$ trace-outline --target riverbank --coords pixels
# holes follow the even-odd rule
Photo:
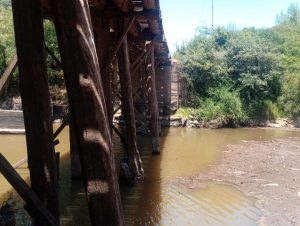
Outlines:
[[[248,141],[244,140],[237,144],[229,144],[224,147],[223,153],[218,164],[211,166],[208,171],[200,174],[189,177],[182,177],[174,182],[177,185],[182,187],[187,190],[199,189],[207,186],[207,181],[213,181],[219,184],[227,184],[232,185],[248,196],[256,199],[255,205],[263,212],[258,224],[262,226],[268,225],[281,226],[295,226],[300,225],[300,137],[294,137],[292,138],[282,138],[269,141]]]
[[[216,119],[217,120],[199,120],[193,117],[187,117],[187,118],[174,115],[173,115],[166,119],[162,119],[162,125],[168,125],[172,127],[178,127],[199,128],[205,128],[216,129],[220,128],[237,127],[260,127],[281,128],[298,128],[300,127],[300,123],[289,119],[284,118],[268,121],[270,120],[259,122],[260,121],[255,121],[253,120],[244,125],[232,125],[229,123],[224,125],[224,121]]]

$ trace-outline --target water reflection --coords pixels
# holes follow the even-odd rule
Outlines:
[[[260,129],[227,129],[215,130],[172,128],[164,130],[164,135],[161,139],[161,155],[155,156],[151,155],[151,143],[149,137],[139,137],[139,146],[145,171],[145,181],[133,188],[122,186],[122,198],[126,225],[251,225],[255,225],[260,213],[254,206],[253,201],[234,188],[227,186],[209,183],[202,189],[192,190],[175,187],[173,182],[179,177],[192,175],[204,171],[212,164],[216,163],[222,150],[222,146],[229,143],[242,142],[242,140],[263,140],[294,136],[299,136],[299,132],[291,132],[282,130]],[[90,225],[85,194],[81,181],[71,182],[70,173],[69,138],[67,129],[59,137],[60,143],[55,149],[61,153],[60,198],[61,221],[63,226],[86,226]],[[12,164],[26,157],[25,137],[21,135],[0,135],[1,151]],[[11,191],[11,187],[0,174],[0,201],[4,199],[7,191]],[[28,217],[22,209],[18,214],[18,225],[28,225]],[[122,157],[122,146],[115,139],[114,146],[118,156]],[[24,179],[28,177],[28,169],[24,166],[18,170]],[[20,207],[23,202],[19,201]]]
[[[165,135],[161,140],[161,156],[151,156],[150,143],[147,137],[143,137],[140,141],[140,146],[142,150],[142,157],[144,165],[146,177],[145,181],[137,187],[124,192],[123,202],[124,206],[126,225],[218,225],[257,225],[257,221],[261,213],[254,207],[254,201],[244,195],[236,189],[228,186],[209,183],[206,188],[193,191],[187,190],[174,186],[172,182],[181,176],[187,176],[204,171],[211,165],[216,163],[222,151],[222,146],[231,143],[241,142],[244,140],[264,140],[295,136],[299,136],[299,132],[294,132],[281,130],[263,129],[228,129],[216,130],[174,128],[163,131]]]

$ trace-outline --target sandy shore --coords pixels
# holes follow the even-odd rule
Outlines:
[[[207,172],[189,177],[179,179],[176,183],[180,186],[190,189],[196,189],[205,186],[206,181],[211,180],[219,183],[232,185],[236,187],[245,194],[256,199],[256,205],[262,212],[262,217],[258,220],[258,225],[283,226],[287,226],[291,225],[296,226],[300,226],[300,137],[294,138],[285,138],[268,141],[243,141],[239,144],[230,144],[225,146],[222,157],[217,165],[212,166]]]

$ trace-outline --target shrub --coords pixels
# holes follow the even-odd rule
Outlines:
[[[280,109],[281,109],[285,112],[287,116],[292,118],[294,119],[299,117],[300,115],[300,75],[298,74],[291,74],[286,76],[284,81],[283,84],[282,95],[279,99],[279,103]]]
[[[177,110],[175,114],[175,115],[180,117],[187,118],[191,116],[192,114],[192,110],[188,108],[183,107],[178,109]]]
[[[195,110],[195,114],[199,119],[206,120],[212,120],[217,119],[222,121],[224,125],[230,125],[235,126],[239,124],[243,123],[247,120],[247,116],[243,109],[243,106],[239,96],[239,93],[235,91],[230,91],[228,88],[224,87],[223,88],[213,89],[209,89],[209,97],[204,99],[199,99],[199,105],[196,111]]]

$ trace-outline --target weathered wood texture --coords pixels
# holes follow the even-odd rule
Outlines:
[[[122,32],[118,40],[117,41],[116,45],[112,51],[112,52],[107,60],[107,61],[103,67],[104,68],[100,71],[103,73],[105,73],[105,72],[110,66],[117,53],[121,47],[125,38],[127,38],[128,31],[129,31],[133,24],[135,20],[135,16],[131,17],[125,29],[122,29]]]
[[[10,80],[11,79],[14,72],[17,67],[17,61],[18,63],[17,56],[16,54],[11,61],[9,65],[6,69],[3,74],[0,78],[0,96],[4,90],[7,86]]]
[[[93,19],[93,28],[95,39],[96,48],[100,69],[106,67],[108,67],[101,71],[101,76],[103,87],[103,91],[104,93],[108,119],[111,129],[112,119],[112,106],[111,91],[112,93],[111,86],[111,62],[107,62],[107,59],[110,58],[111,52],[112,38],[111,40],[110,26],[109,19],[99,18],[101,17],[97,17]]]
[[[79,153],[77,145],[78,145],[77,141],[76,140],[76,133],[74,123],[71,119],[69,125],[70,147],[70,151],[71,165],[71,178],[74,180],[82,179],[82,169],[80,161]]]
[[[131,171],[132,175],[133,183],[138,182],[144,175],[142,164],[140,157],[136,139],[136,132],[135,115],[133,101],[132,86],[130,70],[130,64],[129,60],[127,40],[127,36],[125,36],[121,48],[118,53],[118,60],[120,81],[121,87],[122,99],[123,113],[125,117],[125,124],[126,136],[129,159],[129,167]],[[119,26],[122,27],[122,25]]]
[[[127,145],[126,137],[118,130],[114,124],[112,124],[112,129],[120,139],[120,141],[121,141],[123,145],[125,150],[128,150]]]
[[[147,122],[147,112],[148,108],[147,101],[147,78],[144,65],[143,65],[139,67],[140,81],[141,91],[139,96],[140,98],[135,102],[139,105],[137,107],[140,112],[146,120]]]
[[[77,145],[79,153],[85,185],[91,221],[94,226],[107,225],[124,225],[123,220],[119,188],[115,166],[114,158],[111,146],[111,137],[104,98],[99,65],[91,23],[89,8],[87,0],[68,0],[64,1],[56,0],[51,0],[54,11],[54,19],[58,37],[59,46],[69,100],[71,114],[73,118]]]
[[[25,202],[26,202],[30,209],[29,213],[32,217],[39,218],[41,222],[42,221],[47,223],[47,225],[56,226],[60,225],[59,224],[58,222],[47,209],[36,195],[30,188],[27,184],[19,175],[15,170],[13,166],[8,162],[4,156],[0,153],[0,171],[2,174],[12,186],[18,193]]]
[[[156,90],[155,77],[155,66],[154,45],[152,45],[151,50],[150,61],[148,58],[148,69],[147,67],[148,73],[148,94],[150,114],[151,115],[150,128],[152,139],[152,150],[153,154],[158,154],[160,153],[159,144],[159,135],[160,131],[159,112],[158,107]]]
[[[160,67],[156,68],[156,83],[157,95],[158,105],[160,113],[160,116],[170,116],[171,112],[170,113],[171,103],[174,108],[178,108],[176,102],[177,104],[177,95],[179,94],[178,81],[177,76],[175,82],[171,80],[172,70],[172,66],[166,65],[168,66]],[[172,97],[173,98],[173,102],[171,102]],[[172,76],[175,77],[175,75]]]
[[[31,186],[33,190],[37,195],[41,201],[51,212],[55,219],[59,219],[59,211],[57,189],[57,176],[55,162],[55,155],[53,143],[53,133],[48,81],[46,69],[44,42],[43,24],[40,1],[38,0],[13,0],[12,5],[14,22],[16,45],[17,52],[21,95],[23,108],[28,157],[28,165],[30,170]],[[34,223],[40,226],[48,224],[36,218]]]

